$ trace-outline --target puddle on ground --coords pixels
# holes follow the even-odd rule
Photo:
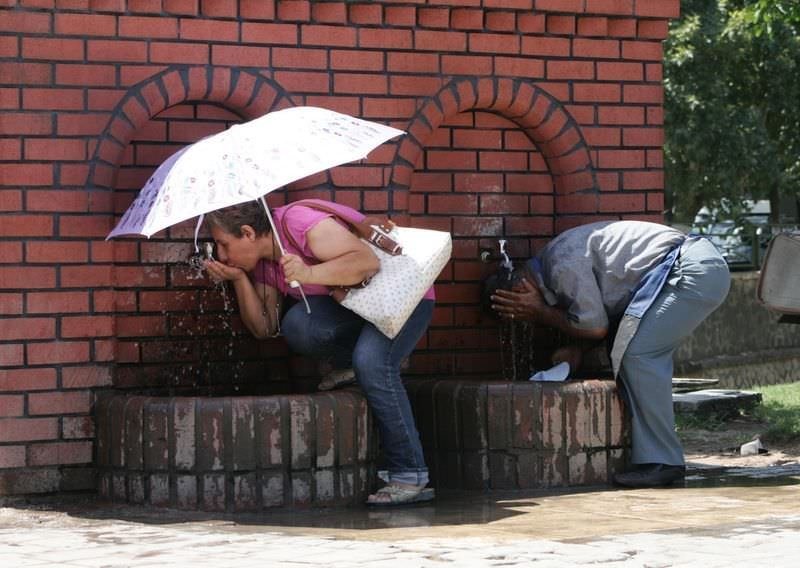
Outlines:
[[[722,468],[718,467],[694,468],[688,471],[684,483],[687,488],[703,488],[737,486],[757,487],[795,485],[800,484],[800,463],[794,463],[764,467],[732,467]]]

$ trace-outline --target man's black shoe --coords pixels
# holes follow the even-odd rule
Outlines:
[[[642,464],[635,470],[615,475],[613,479],[616,484],[633,488],[642,488],[666,486],[684,478],[685,474],[685,466],[679,465],[653,464]]]

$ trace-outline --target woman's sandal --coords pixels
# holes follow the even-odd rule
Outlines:
[[[434,489],[423,486],[400,484],[391,482],[368,497],[367,505],[374,506],[394,506],[432,501],[436,495]]]
[[[354,384],[356,381],[355,373],[353,369],[342,369],[329,372],[321,381],[318,386],[318,390],[323,391],[331,390]]]

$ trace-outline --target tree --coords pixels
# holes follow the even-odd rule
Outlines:
[[[739,204],[746,199],[771,199],[773,220],[778,219],[781,196],[797,195],[800,184],[800,23],[800,3],[794,0],[683,0],[681,20],[675,21],[665,48],[665,93],[666,125],[665,162],[668,204],[679,219],[691,218],[701,205],[718,206],[723,202]]]

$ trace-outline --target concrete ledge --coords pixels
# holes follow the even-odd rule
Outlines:
[[[622,403],[614,381],[591,380],[562,383],[439,381],[414,380],[407,383],[434,485],[439,488],[476,490],[560,487],[609,483],[613,473],[624,466],[625,451],[628,446]]]
[[[101,397],[96,406],[98,492],[113,501],[186,509],[233,512],[285,507],[361,505],[376,479],[377,435],[364,397],[356,387],[331,392],[292,395],[217,397],[146,396],[112,392]],[[594,380],[553,384],[489,381],[413,380],[406,384],[436,488],[477,490],[572,486],[608,483],[613,472],[622,467],[626,443],[622,405],[614,382]]]
[[[252,397],[159,397],[118,394],[103,396],[96,405],[98,490],[101,496],[117,501],[187,509],[215,511],[254,511],[275,507],[320,506],[359,504],[365,500],[375,475],[376,440],[364,397],[353,389],[329,393]]]

